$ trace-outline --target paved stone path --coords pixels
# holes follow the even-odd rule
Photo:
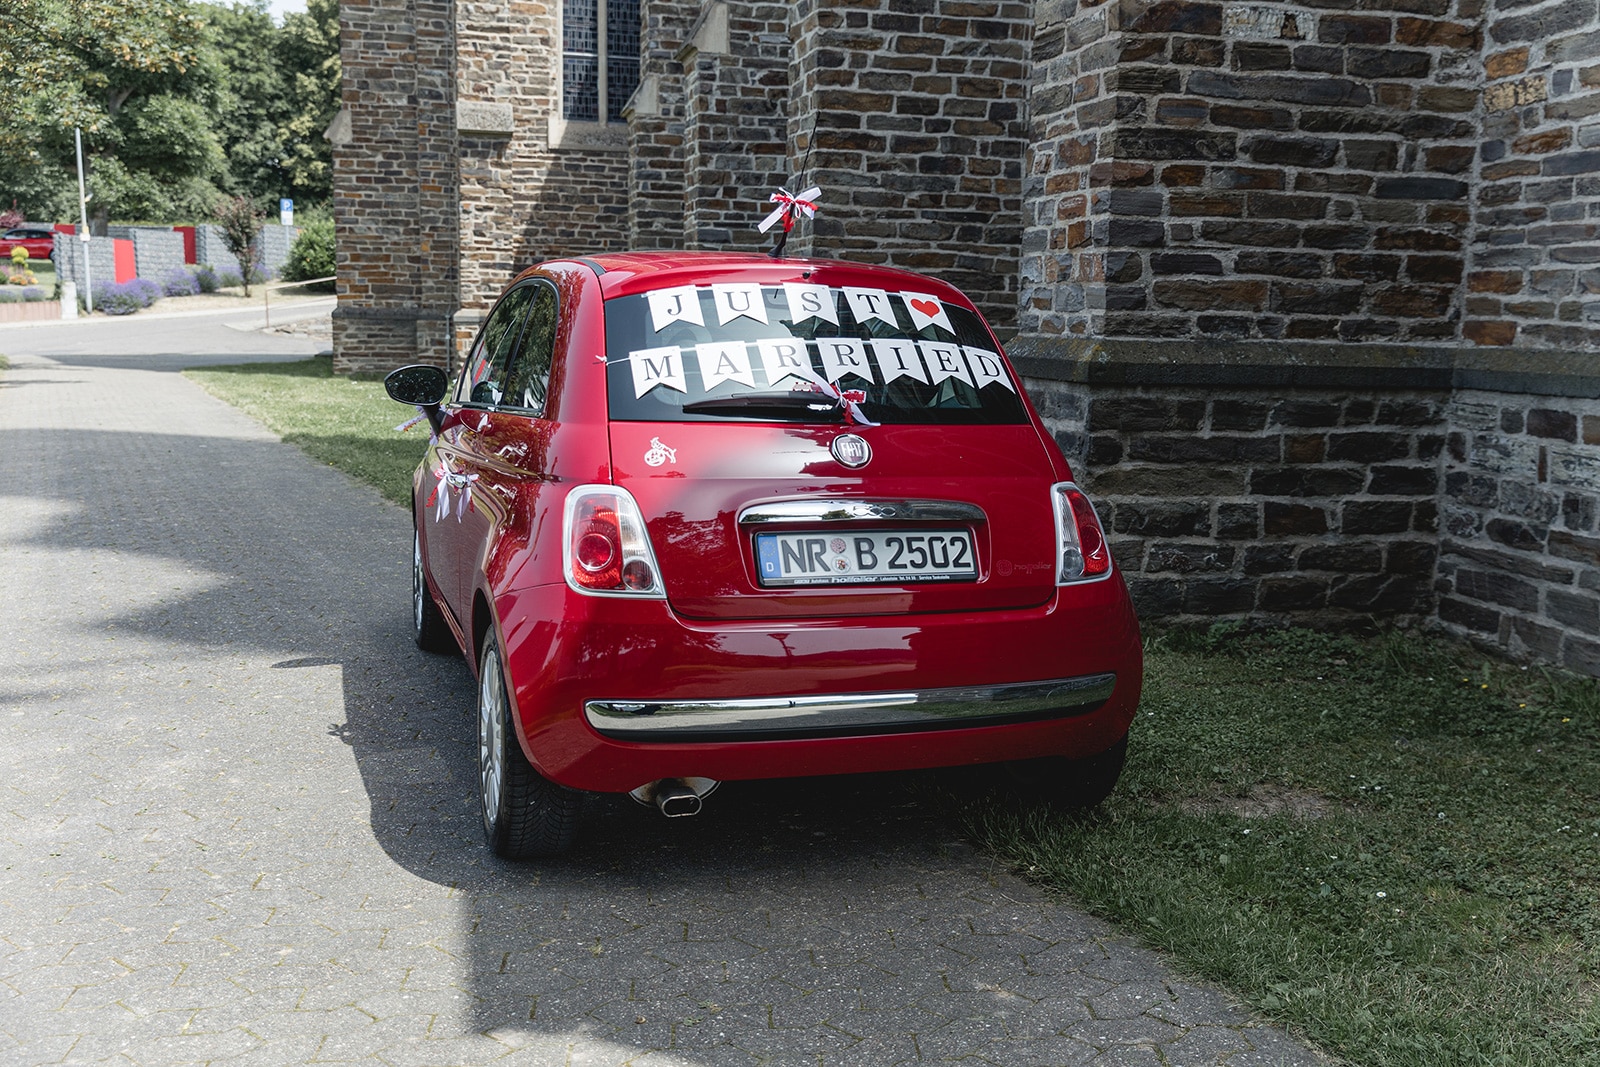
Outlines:
[[[0,332],[13,369],[0,375],[0,721],[0,1063],[231,1064],[895,1064],[899,1063],[1309,1065],[1325,1061],[1084,915],[1052,904],[969,848],[922,802],[927,783],[917,775],[724,787],[700,818],[670,821],[613,797],[593,803],[579,848],[560,862],[519,868],[492,860],[481,843],[474,801],[470,674],[459,659],[417,653],[407,639],[409,526],[403,512],[289,447],[172,371],[183,363],[308,354],[312,341],[223,332],[213,324],[126,324]]]

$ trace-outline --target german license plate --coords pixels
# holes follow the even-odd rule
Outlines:
[[[976,580],[977,574],[971,534],[964,530],[912,531],[876,530],[846,533],[757,533],[756,548],[760,585],[768,587],[783,586],[892,583]]]

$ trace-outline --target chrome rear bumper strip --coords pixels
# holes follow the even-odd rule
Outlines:
[[[1113,672],[1065,679],[1000,685],[855,694],[696,701],[645,702],[614,700],[588,701],[584,710],[588,723],[601,734],[614,738],[643,741],[667,741],[774,738],[787,735],[808,737],[970,727],[1008,722],[1084,715],[1097,709],[1113,695],[1116,677]]]

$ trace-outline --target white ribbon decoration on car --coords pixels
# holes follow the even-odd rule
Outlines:
[[[816,383],[823,393],[835,399],[844,409],[851,420],[860,425],[869,427],[881,425],[866,418],[857,404],[865,399],[865,393],[859,390],[843,390],[834,382],[819,382]]]
[[[450,471],[443,459],[432,471],[438,482],[424,506],[436,506],[434,518],[435,522],[441,521],[450,514],[450,500],[452,487],[458,492],[455,514],[458,522],[462,520],[465,510],[471,507],[471,485],[479,479],[479,474],[463,474]]]
[[[785,233],[793,229],[793,217],[796,212],[802,213],[808,218],[814,218],[817,210],[816,200],[820,197],[820,187],[812,186],[796,195],[781,187],[778,191],[769,195],[769,201],[778,205],[758,226],[758,231],[764,233],[782,219]]]

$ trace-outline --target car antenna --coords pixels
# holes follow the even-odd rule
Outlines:
[[[817,202],[821,192],[819,187],[813,186],[793,195],[783,186],[769,196],[769,202],[779,205],[764,218],[758,227],[758,232],[764,233],[781,220],[782,229],[770,254],[771,258],[777,259],[783,256],[788,237],[793,228],[798,213],[813,219],[818,209]],[[798,176],[803,179],[807,172],[811,152],[814,147],[816,135],[816,120],[815,114],[806,153]]]

